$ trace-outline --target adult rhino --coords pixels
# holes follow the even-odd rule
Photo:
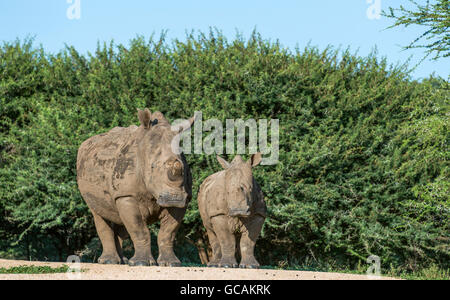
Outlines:
[[[151,253],[150,240],[150,233],[147,225],[160,220],[160,228],[158,236],[159,257],[157,261],[160,266],[180,266],[180,260],[174,255],[173,246],[175,236],[192,195],[192,179],[189,167],[183,154],[176,154],[172,151],[171,142],[176,135],[192,126],[194,118],[174,130],[161,112],[151,112],[146,109],[137,111],[141,126],[131,126],[127,128],[116,127],[106,133],[91,137],[81,144],[77,158],[77,180],[79,189],[93,215],[97,232],[103,247],[103,253],[97,262],[105,264],[127,263],[132,266],[142,266],[157,265]],[[130,236],[135,248],[135,255],[128,261],[122,254],[122,240]]]

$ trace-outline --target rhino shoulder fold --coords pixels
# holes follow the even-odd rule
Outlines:
[[[224,182],[225,178],[225,171],[221,171],[211,175],[205,179],[200,188],[199,195],[201,196],[201,200],[199,196],[199,203],[201,201],[205,211],[209,218],[219,215],[227,215],[227,205],[224,197],[225,193],[225,186]]]

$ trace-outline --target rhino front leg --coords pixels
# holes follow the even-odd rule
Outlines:
[[[157,265],[151,254],[150,239],[150,234],[147,225],[142,216],[137,203],[133,197],[124,197],[117,199],[116,204],[121,219],[124,224],[126,229],[130,236],[134,246],[135,252],[134,256],[127,261],[130,266],[144,266]]]
[[[213,255],[211,259],[206,266],[211,267],[218,267],[220,261],[222,256],[221,251],[221,249],[219,241],[216,235],[212,230],[207,228],[207,232],[209,241],[212,249],[212,253]]]
[[[261,231],[264,222],[264,218],[258,215],[252,217],[248,220],[244,222],[244,229],[241,238],[240,244],[241,256],[242,258],[239,267],[242,268],[259,268],[260,265],[254,256],[254,248],[258,237]]]
[[[176,267],[181,266],[181,262],[176,256],[173,249],[173,246],[176,234],[185,213],[185,208],[166,208],[162,210],[160,217],[160,229],[158,235],[158,241],[159,255],[157,261],[159,266],[163,266]]]
[[[121,260],[116,248],[115,235],[112,224],[104,219],[93,211],[91,211],[93,215],[95,224],[96,230],[100,239],[103,248],[102,255],[98,259],[98,263],[103,264],[120,264]]]
[[[213,229],[217,237],[220,244],[221,252],[221,259],[219,260],[218,267],[229,268],[236,268],[238,265],[235,257],[236,245],[236,238],[231,229],[229,223],[229,217],[224,215],[219,215],[212,218],[211,222],[213,226]]]

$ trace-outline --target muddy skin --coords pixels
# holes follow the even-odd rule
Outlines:
[[[239,267],[244,268],[258,268],[259,264],[254,255],[254,248],[258,237],[261,231],[266,215],[266,206],[263,195],[259,185],[254,179],[252,173],[252,168],[258,165],[261,161],[261,153],[253,154],[250,160],[245,162],[238,154],[230,164],[222,158],[216,157],[224,170],[211,175],[202,183],[198,196],[198,204],[203,223],[207,231],[213,254],[213,256],[207,266],[231,268]],[[241,234],[240,244],[241,260],[238,266],[235,255],[237,234]]]
[[[131,126],[126,128],[116,127],[106,133],[94,136],[82,143],[78,151],[77,162],[77,183],[82,196],[94,217],[95,226],[103,247],[103,252],[97,263],[104,264],[128,264],[132,266],[181,266],[180,260],[174,255],[173,246],[176,233],[182,221],[188,204],[192,196],[192,180],[189,167],[183,154],[173,154],[170,141],[178,134],[192,126],[194,117],[182,127],[172,128],[161,112],[152,113],[147,109],[138,111],[140,126]],[[150,233],[147,226],[159,220],[161,224],[158,238],[159,256],[156,262],[150,250]],[[127,238],[131,238],[136,252],[130,260],[123,256],[122,241]]]

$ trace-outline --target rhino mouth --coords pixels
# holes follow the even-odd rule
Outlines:
[[[229,209],[229,216],[234,217],[247,217],[251,215],[250,209]]]
[[[157,200],[157,204],[162,207],[176,207],[180,208],[185,207],[186,202],[186,198],[187,197],[182,194],[172,193],[162,193],[158,198]]]

